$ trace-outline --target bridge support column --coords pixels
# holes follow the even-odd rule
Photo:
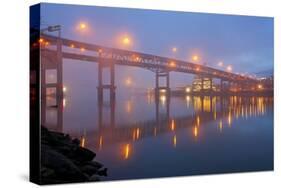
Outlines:
[[[210,92],[214,91],[213,90],[213,80],[211,76],[210,78]]]
[[[97,90],[99,118],[99,127],[101,128],[103,125],[103,117],[104,97],[104,90],[109,90],[109,94],[110,110],[110,126],[114,127],[115,125],[115,110],[116,96],[115,92],[116,88],[115,83],[115,65],[113,62],[103,61],[99,61],[98,64],[98,85]],[[110,77],[110,82],[109,84],[105,84],[103,81],[103,72],[105,68],[109,69]],[[101,54],[98,55],[101,56]]]
[[[98,64],[98,85],[97,89],[98,95],[98,101],[102,103],[103,103],[104,98],[103,95],[103,91],[106,89],[108,89],[110,93],[110,102],[114,102],[115,100],[115,92],[116,88],[115,83],[115,67],[113,62],[108,62],[100,61]],[[109,68],[110,70],[110,83],[108,84],[104,84],[103,81],[103,71],[105,68]]]
[[[155,84],[155,94],[159,96],[159,93],[162,92],[166,94],[168,97],[170,94],[170,85],[169,72],[163,72],[158,70],[156,71]],[[161,78],[165,78],[166,79],[165,86],[160,86],[159,82]]]

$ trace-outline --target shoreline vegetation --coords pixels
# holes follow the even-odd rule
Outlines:
[[[44,184],[67,183],[74,182],[78,182],[99,181],[101,176],[107,176],[107,168],[104,168],[102,164],[94,160],[96,154],[88,149],[84,148],[80,146],[80,142],[77,138],[73,139],[67,134],[51,131],[41,125],[41,166],[40,170],[41,176],[41,183]]]

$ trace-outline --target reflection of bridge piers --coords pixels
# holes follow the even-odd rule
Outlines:
[[[114,62],[108,61],[102,61],[102,59],[100,59],[98,63],[98,85],[97,89],[98,105],[98,124],[100,129],[105,126],[104,125],[104,119],[103,114],[104,108],[108,107],[104,104],[104,90],[109,90],[109,104],[110,112],[109,110],[110,121],[109,123],[111,127],[115,127],[115,110],[116,100],[116,96],[115,89],[116,91],[115,80],[115,66]],[[103,78],[103,73],[105,69],[109,69],[109,74],[110,80],[109,84],[105,84]],[[101,56],[101,51],[99,51],[99,56]]]
[[[155,72],[155,101],[156,121],[158,126],[160,119],[160,114],[159,116],[160,111],[159,107],[160,101],[166,109],[165,118],[165,119],[169,119],[170,113],[170,82],[169,71],[166,71],[157,69]],[[160,83],[161,79],[165,79],[164,84],[166,85],[161,85],[160,87]]]

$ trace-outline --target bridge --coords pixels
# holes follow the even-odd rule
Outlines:
[[[62,67],[63,59],[69,59],[92,62],[98,63],[98,85],[97,89],[99,98],[103,101],[103,89],[110,89],[110,98],[115,98],[115,65],[129,66],[138,67],[149,70],[155,73],[155,94],[159,95],[159,91],[164,89],[170,92],[170,72],[177,72],[202,76],[202,83],[205,77],[209,78],[211,81],[211,88],[212,90],[213,79],[220,79],[220,91],[225,92],[223,87],[225,82],[232,84],[238,85],[241,87],[256,87],[259,82],[258,80],[247,76],[224,71],[207,66],[193,63],[172,58],[165,57],[133,51],[126,50],[106,47],[104,46],[82,42],[45,34],[41,34],[40,38],[41,64],[42,67],[41,74],[42,93],[44,94],[47,87],[56,87],[58,96],[62,95],[62,87],[63,83],[62,78]],[[45,69],[57,69],[57,84],[51,84],[45,83]],[[103,84],[103,71],[106,67],[110,70],[110,84]],[[164,86],[160,86],[159,83],[160,78],[164,78],[166,81]],[[70,49],[74,49],[79,50],[74,52]],[[86,54],[86,52],[91,52],[91,55]],[[202,89],[204,89],[202,84]]]

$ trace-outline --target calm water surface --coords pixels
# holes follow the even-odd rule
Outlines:
[[[269,97],[240,97],[236,96],[230,97],[195,97],[189,96],[168,98],[165,93],[160,94],[158,101],[152,93],[142,91],[120,96],[117,94],[115,102],[108,102],[98,106],[97,96],[89,96],[77,97],[69,95],[65,96],[62,109],[49,107],[55,98],[48,97],[46,111],[46,126],[51,129],[64,132],[81,139],[81,145],[90,149],[97,153],[97,160],[104,164],[108,169],[108,176],[102,179],[107,180],[158,177],[230,172],[268,170],[273,169],[273,99]]]

